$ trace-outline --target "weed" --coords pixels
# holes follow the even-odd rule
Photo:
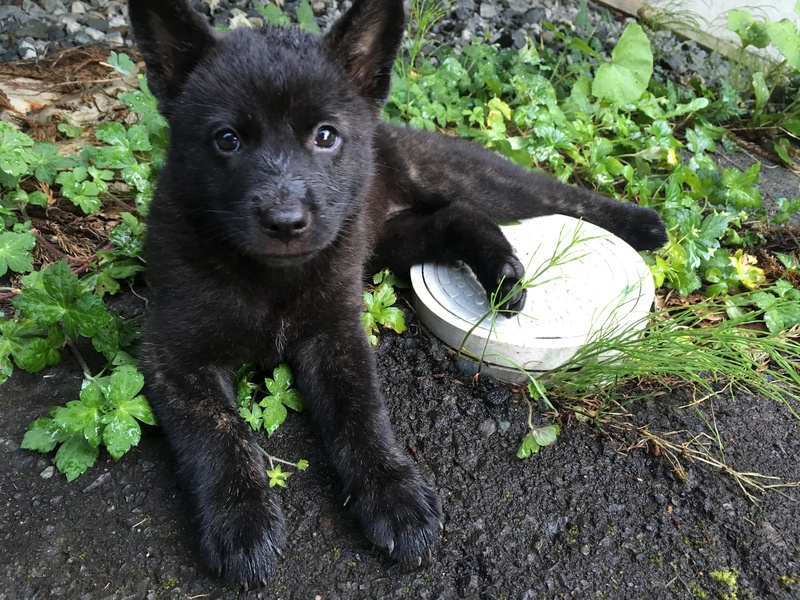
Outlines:
[[[373,282],[377,287],[363,292],[363,297],[365,310],[361,315],[361,321],[370,343],[375,346],[378,341],[376,334],[381,326],[388,328],[398,333],[402,333],[406,328],[402,311],[394,306],[397,297],[393,287],[396,282],[393,274],[386,269],[373,276]]]

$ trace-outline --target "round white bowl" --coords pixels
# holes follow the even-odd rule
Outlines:
[[[595,225],[562,215],[551,215],[501,227],[526,269],[525,280],[531,280],[524,311],[509,318],[501,314],[491,315],[489,299],[467,265],[428,263],[413,267],[411,274],[415,307],[423,323],[439,338],[459,353],[459,367],[471,374],[481,372],[507,381],[522,382],[565,364],[591,339],[598,335],[613,335],[644,327],[654,296],[654,284],[649,269],[639,254],[624,241]]]

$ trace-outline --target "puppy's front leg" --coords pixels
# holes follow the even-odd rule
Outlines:
[[[374,356],[358,319],[331,325],[301,343],[292,359],[309,412],[323,435],[330,458],[342,479],[344,503],[360,523],[367,537],[375,544],[388,550],[391,557],[405,566],[416,567],[431,556],[438,543],[443,524],[443,515],[439,497],[422,477],[416,466],[397,444],[378,385]]]
[[[183,489],[194,510],[202,557],[209,569],[231,583],[248,587],[263,584],[273,568],[285,538],[284,523],[277,498],[269,488],[263,454],[247,425],[238,414],[230,372],[211,366],[190,369],[176,368],[175,356],[146,346],[142,367],[148,382],[148,396],[173,449]]]

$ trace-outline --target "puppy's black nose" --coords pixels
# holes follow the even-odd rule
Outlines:
[[[269,236],[282,241],[288,242],[303,235],[310,228],[311,215],[302,205],[290,207],[275,207],[269,208],[263,207],[258,209],[258,214],[261,226]]]

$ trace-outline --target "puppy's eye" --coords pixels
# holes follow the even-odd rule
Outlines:
[[[226,153],[237,152],[241,147],[241,143],[238,134],[232,129],[226,128],[215,133],[214,140],[216,147],[221,151]]]
[[[339,135],[335,128],[325,125],[317,128],[314,139],[315,146],[322,149],[331,149],[335,147],[339,140]]]

